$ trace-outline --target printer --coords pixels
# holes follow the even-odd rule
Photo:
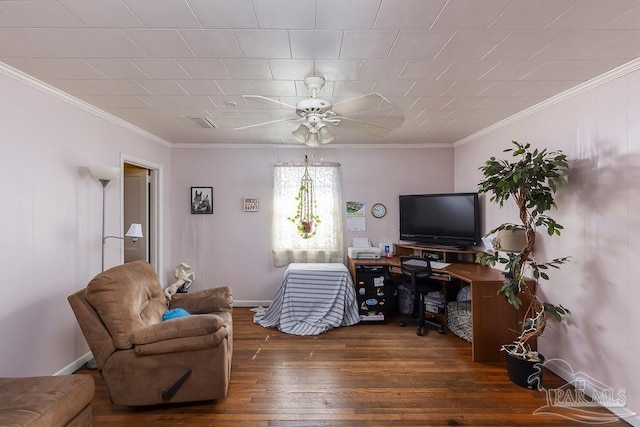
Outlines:
[[[372,247],[348,247],[348,256],[353,259],[381,259],[381,253],[382,252],[380,248]]]
[[[348,257],[355,259],[381,259],[381,249],[376,247],[372,247],[370,241],[366,238],[353,238],[353,246],[348,247]]]

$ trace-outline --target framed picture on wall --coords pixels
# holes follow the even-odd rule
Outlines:
[[[212,187],[191,187],[191,214],[213,214],[212,193]]]

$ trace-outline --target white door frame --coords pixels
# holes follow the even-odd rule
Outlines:
[[[163,197],[163,166],[152,162],[122,153],[120,153],[120,160],[121,170],[124,170],[124,162],[151,170],[151,186],[149,194],[152,207],[149,220],[152,225],[151,235],[155,237],[150,242],[150,262],[157,274],[161,274],[163,263],[163,206],[164,202]],[[124,213],[124,181],[122,178],[120,192],[121,196],[120,229],[123,229]],[[121,263],[124,263],[124,252],[122,249],[121,254]]]

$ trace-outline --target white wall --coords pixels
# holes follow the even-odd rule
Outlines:
[[[573,256],[571,264],[552,274],[551,281],[543,283],[541,291],[550,301],[563,304],[572,311],[572,316],[560,325],[553,323],[539,340],[539,348],[547,358],[562,358],[568,362],[575,372],[582,372],[616,390],[627,389],[627,409],[640,412],[640,328],[640,287],[637,282],[639,260],[636,246],[640,238],[640,194],[638,190],[640,165],[640,72],[636,71],[560,103],[458,147],[455,152],[456,189],[468,189],[479,182],[481,176],[477,169],[490,156],[504,158],[502,151],[514,139],[523,143],[530,142],[534,147],[563,150],[569,156],[571,167],[568,184],[557,195],[558,210],[550,214],[566,228],[560,237],[544,237],[536,249],[538,260],[547,260],[560,256]],[[505,221],[517,219],[514,208],[500,210],[484,200],[484,220],[487,230]]]
[[[94,275],[100,272],[102,187],[87,174],[86,166],[92,164],[119,166],[120,152],[164,165],[165,181],[170,181],[169,149],[24,83],[0,73],[0,198],[2,205],[0,212],[0,270],[3,277],[0,286],[4,300],[0,314],[0,376],[50,375],[60,370],[86,353],[88,349],[66,298],[71,293],[85,286]],[[107,233],[116,234],[121,227],[120,178],[115,178],[107,188]],[[120,262],[120,244],[112,239],[107,245],[105,265],[109,267]],[[165,254],[170,246],[170,236],[166,233]],[[170,212],[165,217],[165,231],[169,228]],[[169,191],[165,188],[165,200],[169,200]]]
[[[273,181],[273,164],[279,161],[303,161],[306,153],[311,161],[326,160],[340,163],[343,194],[343,201],[367,201],[366,232],[345,232],[345,247],[350,245],[353,237],[368,237],[376,246],[380,241],[398,241],[398,195],[412,193],[447,192],[453,190],[453,148],[354,148],[325,146],[317,149],[285,148],[178,148],[172,149],[172,169],[174,173],[172,184],[172,266],[184,261],[192,266],[196,277],[191,289],[197,290],[224,284],[232,286],[235,301],[243,303],[270,301],[282,279],[284,268],[273,268],[270,242]],[[213,186],[213,215],[190,214],[190,186]],[[242,199],[246,196],[260,197],[260,210],[256,213],[243,212]],[[388,207],[388,213],[383,219],[374,219],[370,214],[370,206],[376,202],[382,202]]]

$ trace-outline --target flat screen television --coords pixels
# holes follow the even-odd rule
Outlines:
[[[479,245],[481,238],[478,197],[478,193],[449,193],[443,194],[399,195],[400,240],[411,241],[428,245],[459,247],[466,247]]]

